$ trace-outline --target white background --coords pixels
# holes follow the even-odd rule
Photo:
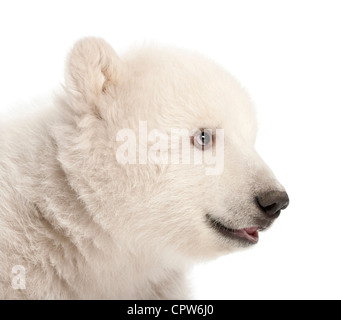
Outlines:
[[[224,66],[242,82],[252,97],[257,108],[260,127],[257,144],[258,150],[274,171],[289,193],[291,204],[271,230],[261,235],[260,243],[256,247],[196,267],[191,277],[196,298],[229,299],[314,299],[341,298],[341,264],[340,249],[341,214],[340,157],[341,87],[341,1],[173,1],[33,1],[12,1],[0,2],[0,111],[7,112],[13,104],[50,91],[63,81],[64,58],[74,41],[83,36],[92,35],[103,37],[112,44],[117,52],[121,53],[130,46],[150,40],[192,49],[208,55]]]

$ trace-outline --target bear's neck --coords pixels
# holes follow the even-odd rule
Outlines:
[[[28,266],[28,270],[33,270],[38,275],[44,275],[42,282],[60,283],[54,290],[54,298],[123,298],[136,299],[149,297],[154,299],[172,296],[176,298],[180,295],[171,288],[181,287],[175,282],[182,280],[182,269],[172,266],[162,258],[163,254],[155,249],[136,245],[128,239],[122,239],[124,233],[115,234],[106,229],[104,222],[99,220],[82,200],[81,196],[72,186],[67,175],[58,159],[58,146],[52,137],[47,134],[41,140],[41,144],[37,143],[35,152],[31,153],[37,155],[35,159],[27,160],[24,170],[25,176],[30,180],[30,188],[21,188],[22,195],[29,204],[30,212],[27,212],[27,225],[35,229],[34,235],[29,240],[31,247],[41,254],[35,256],[33,251],[28,251],[33,257],[25,257],[33,261],[34,266]],[[32,234],[26,230],[22,230],[24,234]]]

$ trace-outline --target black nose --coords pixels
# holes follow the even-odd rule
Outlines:
[[[259,206],[264,213],[269,217],[273,218],[277,218],[279,215],[281,210],[285,209],[289,204],[289,198],[286,192],[284,191],[272,190],[274,191],[269,191],[261,194],[256,197],[256,200]]]

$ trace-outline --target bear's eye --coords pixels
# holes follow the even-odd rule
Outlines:
[[[208,148],[211,146],[212,142],[212,134],[207,130],[201,130],[195,134],[194,137],[194,145],[198,148],[203,150]]]

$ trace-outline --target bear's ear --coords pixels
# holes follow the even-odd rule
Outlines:
[[[88,37],[80,40],[75,44],[68,57],[66,67],[65,81],[67,90],[76,98],[92,108],[97,115],[100,110],[98,110],[99,106],[105,95],[113,95],[121,73],[122,62],[113,49],[107,42],[102,39],[93,37]]]

